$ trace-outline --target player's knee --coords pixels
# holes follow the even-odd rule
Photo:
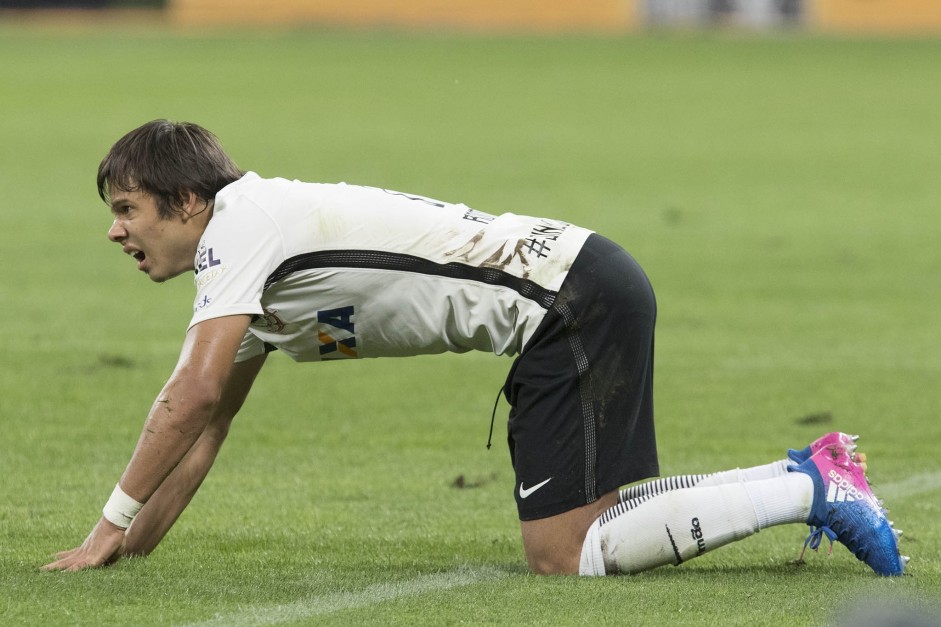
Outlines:
[[[534,574],[541,575],[569,575],[578,573],[578,566],[576,560],[573,566],[571,559],[561,559],[557,556],[551,556],[542,555],[538,556],[527,556],[529,567]]]
[[[578,572],[580,554],[575,548],[573,543],[551,543],[525,542],[524,547],[529,568],[534,574],[547,575],[577,574]]]
[[[617,502],[617,490],[604,495],[593,503],[547,518],[521,522],[521,528],[524,549],[529,567],[535,574],[578,574],[582,548],[587,530],[597,517]]]

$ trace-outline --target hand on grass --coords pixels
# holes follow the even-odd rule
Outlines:
[[[43,571],[67,571],[71,572],[85,569],[111,565],[123,555],[125,542],[125,529],[116,526],[102,517],[96,526],[85,540],[80,547],[55,554],[56,560],[42,567]]]

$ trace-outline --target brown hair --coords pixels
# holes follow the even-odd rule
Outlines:
[[[99,166],[97,178],[98,194],[106,203],[110,203],[110,190],[139,191],[153,196],[161,218],[167,219],[175,215],[190,191],[206,203],[213,200],[218,191],[244,174],[224,151],[218,139],[209,131],[195,124],[165,120],[153,120],[128,133],[114,144]]]

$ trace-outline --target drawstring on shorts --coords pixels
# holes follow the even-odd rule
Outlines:
[[[495,415],[499,402],[501,396],[503,392],[503,388],[502,385],[496,397],[492,413],[490,428],[487,442],[486,447],[489,450],[492,444],[492,438],[494,427],[495,419]]]

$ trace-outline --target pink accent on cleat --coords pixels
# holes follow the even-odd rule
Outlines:
[[[799,464],[802,463],[821,450],[826,447],[834,445],[840,446],[847,450],[853,457],[855,461],[865,461],[865,455],[859,460],[855,460],[855,451],[858,446],[854,443],[859,439],[859,435],[851,435],[840,432],[832,432],[824,435],[803,449],[789,449],[788,456],[791,460]]]

